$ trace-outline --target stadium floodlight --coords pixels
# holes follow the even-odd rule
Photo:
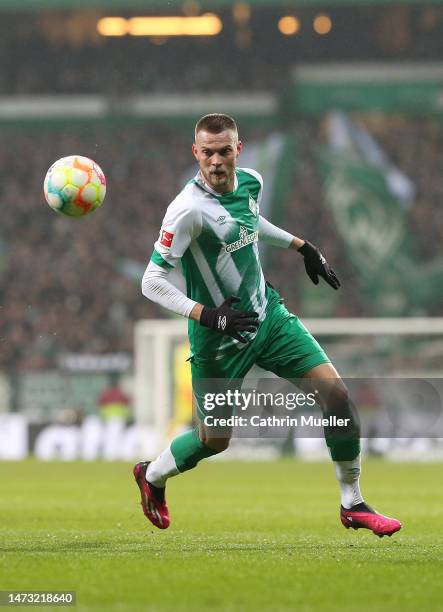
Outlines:
[[[97,29],[99,33],[104,36],[123,36],[127,34],[127,21],[125,18],[117,17],[106,17],[100,19],[97,24]]]
[[[98,33],[104,36],[122,36],[126,35],[137,36],[214,36],[220,33],[223,27],[221,19],[217,15],[210,13],[199,16],[143,17],[134,17],[127,19],[120,17],[105,17],[100,19],[97,24]]]
[[[281,17],[278,23],[278,27],[281,33],[286,36],[296,35],[299,31],[301,26],[300,22],[298,18],[292,15],[287,15],[282,17]]]
[[[313,22],[313,27],[315,32],[320,35],[326,35],[331,31],[332,27],[332,22],[329,16],[324,14],[321,14],[316,16]]]

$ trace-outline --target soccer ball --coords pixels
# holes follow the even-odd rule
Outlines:
[[[72,217],[79,217],[87,215],[97,209],[103,202],[106,192],[106,179],[100,167],[92,160],[79,154],[58,159],[48,170],[44,181],[44,190],[45,198],[50,207],[57,212]]]

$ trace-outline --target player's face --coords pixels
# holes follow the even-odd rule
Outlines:
[[[206,182],[217,192],[222,193],[233,191],[234,187],[236,159],[242,148],[242,143],[238,139],[236,132],[230,130],[226,130],[218,134],[214,134],[202,130],[197,133],[195,145],[194,143],[192,148],[193,153],[199,164],[201,172]]]

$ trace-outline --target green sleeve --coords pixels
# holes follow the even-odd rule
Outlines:
[[[173,266],[166,261],[154,248],[152,255],[151,256],[151,261],[160,266],[166,268],[173,269]]]

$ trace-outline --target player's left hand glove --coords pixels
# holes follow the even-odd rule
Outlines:
[[[316,286],[319,282],[318,276],[321,276],[330,286],[336,290],[340,287],[340,283],[333,269],[329,265],[319,249],[306,240],[305,243],[297,250],[303,255],[306,272]]]

